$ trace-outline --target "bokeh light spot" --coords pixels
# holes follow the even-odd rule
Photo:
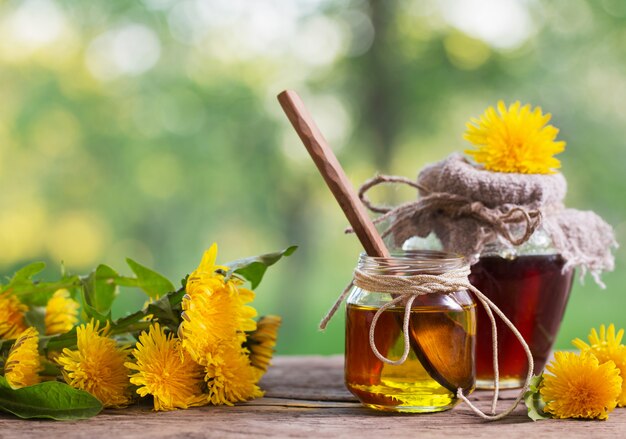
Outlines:
[[[121,75],[135,76],[144,73],[152,68],[159,59],[161,51],[161,44],[155,32],[144,25],[136,24],[129,24],[106,32],[98,37],[89,45],[86,55],[86,61],[89,71],[97,78],[101,80],[109,80],[114,79]]]
[[[308,20],[299,28],[292,41],[292,50],[297,57],[307,64],[314,65],[323,65],[330,64],[345,53],[348,49],[349,37],[348,32],[334,20],[323,16],[319,16]]]
[[[355,10],[350,10],[341,15],[341,17],[347,25],[350,30],[350,42],[347,55],[352,56],[359,56],[364,54],[371,48],[375,35],[375,30],[370,17],[362,12]]]
[[[523,0],[446,0],[438,3],[442,9],[443,17],[448,23],[467,34],[480,39],[497,48],[508,49],[518,47],[531,37],[535,31],[534,23],[527,10],[527,1]]]
[[[102,256],[109,234],[108,226],[97,216],[91,212],[85,211],[73,211],[62,213],[52,224],[47,239],[46,245],[51,258],[57,261],[62,261],[70,268],[80,269],[93,267]]]
[[[22,201],[21,203],[4,210],[0,214],[0,264],[4,265],[8,265],[37,256],[42,250],[46,218],[45,208],[35,201]]]
[[[480,67],[489,59],[491,51],[489,47],[485,43],[480,40],[471,38],[459,32],[451,32],[444,40],[444,45],[447,54],[452,64],[461,69],[472,70]]]
[[[18,8],[8,20],[8,26],[15,42],[19,43],[26,47],[37,48],[48,44],[54,41],[61,33],[65,24],[65,18],[63,13],[55,2],[51,0],[26,0],[20,4]]]

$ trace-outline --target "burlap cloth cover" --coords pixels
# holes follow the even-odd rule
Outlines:
[[[439,238],[445,250],[466,256],[471,263],[476,262],[479,255],[488,244],[496,242],[505,246],[514,246],[509,236],[519,234],[523,216],[514,221],[501,222],[488,219],[495,216],[502,218],[511,215],[513,209],[522,210],[536,220],[531,232],[540,227],[548,234],[554,247],[566,260],[565,270],[575,267],[581,269],[581,277],[588,271],[601,286],[600,273],[614,269],[614,259],[611,249],[617,246],[612,227],[593,212],[565,208],[563,202],[567,189],[566,179],[559,173],[547,175],[503,173],[487,171],[472,164],[459,154],[453,154],[444,160],[426,167],[419,173],[418,181],[420,200],[404,211],[404,218],[392,217],[391,233],[397,246],[413,236],[426,237],[432,232]],[[462,209],[455,200],[451,209],[446,201],[450,195],[464,200]],[[524,236],[521,241],[526,241],[529,236]]]

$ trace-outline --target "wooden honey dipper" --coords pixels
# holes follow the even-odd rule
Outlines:
[[[296,92],[285,90],[278,95],[278,99],[284,111],[317,167],[320,173],[340,206],[367,254],[373,257],[389,257],[390,253],[377,230],[367,214],[365,207],[358,197],[353,187],[330,147]]]

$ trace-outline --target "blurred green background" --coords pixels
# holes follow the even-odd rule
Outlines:
[[[125,273],[126,255],[155,268],[176,282],[196,266],[203,252],[214,240],[220,244],[220,262],[299,244],[300,251],[271,269],[256,294],[259,313],[278,313],[285,318],[277,350],[282,354],[342,352],[344,323],[339,315],[322,334],[316,324],[349,279],[360,249],[355,237],[343,235],[345,220],[276,102],[275,95],[284,88],[298,89],[356,186],[377,172],[414,176],[426,164],[469,146],[462,139],[465,122],[499,99],[534,104],[551,113],[569,148],[560,156],[569,185],[568,204],[573,207],[594,210],[614,225],[619,241],[626,242],[626,146],[626,3],[622,0],[369,0],[351,1],[305,0],[148,0],[129,2],[102,0],[29,0],[1,2],[0,16],[0,272],[7,275],[29,260],[48,261],[47,277],[56,275],[61,260],[72,272],[85,273],[102,261]],[[584,337],[591,326],[613,322],[626,327],[625,250],[619,249],[615,272],[604,276],[608,289],[602,292],[591,280],[575,286],[557,346],[566,349],[572,337]],[[146,298],[134,291],[123,291],[114,311],[118,316],[141,305]],[[415,196],[411,192],[380,190],[376,198],[397,203]]]

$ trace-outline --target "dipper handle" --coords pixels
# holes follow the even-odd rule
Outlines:
[[[297,93],[286,89],[278,95],[278,99],[284,111],[316,165],[319,171],[344,213],[367,254],[374,257],[389,257],[389,252],[377,230],[367,214],[366,210],[356,193],[339,162]]]

